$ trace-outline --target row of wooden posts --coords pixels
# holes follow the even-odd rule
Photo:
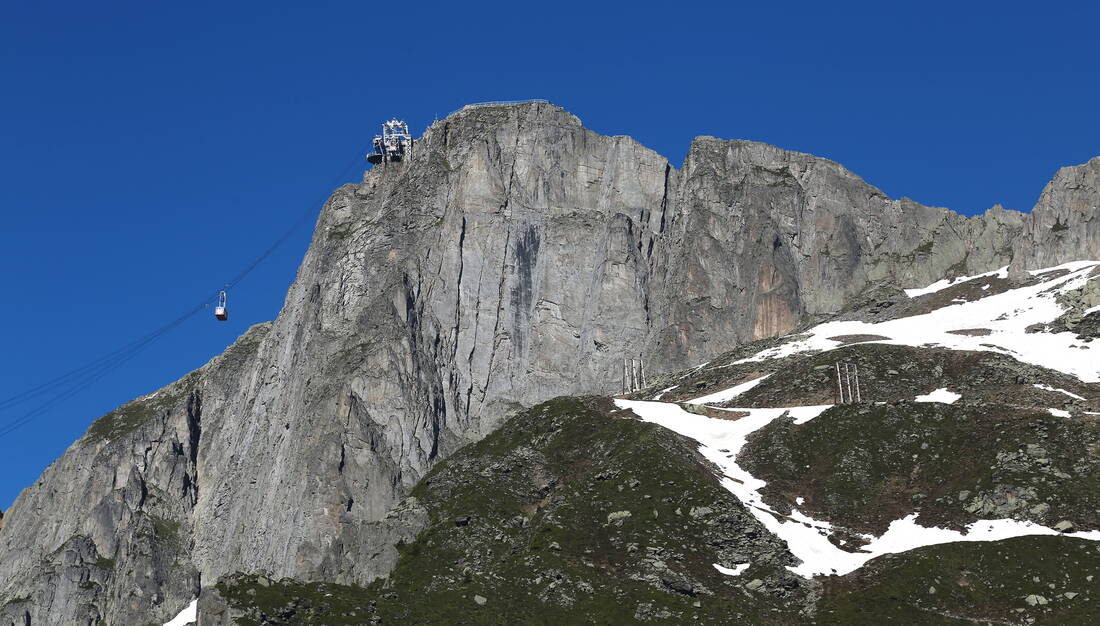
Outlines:
[[[858,366],[854,364],[835,362],[836,376],[839,399],[839,403],[855,403],[862,402],[858,370]]]
[[[835,371],[839,404],[863,402],[859,378],[858,366],[854,364],[835,362]],[[623,394],[636,392],[646,387],[644,365],[640,358],[624,358],[623,363],[621,388]]]
[[[622,393],[631,393],[641,390],[646,386],[645,381],[645,375],[643,363],[641,359],[629,358],[624,358],[623,366],[622,389]]]

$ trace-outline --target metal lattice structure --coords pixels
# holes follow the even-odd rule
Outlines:
[[[375,136],[373,143],[375,152],[366,157],[368,161],[375,164],[385,162],[401,162],[411,149],[412,139],[406,122],[394,118],[382,124],[382,134]]]

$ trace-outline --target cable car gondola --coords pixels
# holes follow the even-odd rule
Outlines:
[[[215,318],[220,321],[228,321],[227,295],[224,290],[219,293],[218,305],[215,307],[214,312]]]

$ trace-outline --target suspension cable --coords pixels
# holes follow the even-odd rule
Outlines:
[[[150,345],[192,317],[208,308],[211,303],[216,301],[221,290],[216,290],[185,313],[157,329],[82,366],[0,401],[0,412],[40,397],[45,394],[57,392],[46,402],[16,419],[0,426],[0,438],[5,437],[45,413],[48,409],[77,394],[134,358]],[[224,289],[229,289],[239,284],[283,244],[317,212],[316,203],[308,207],[281,236],[225,285]],[[340,181],[345,179],[361,157],[361,150],[329,184],[328,189],[334,188]],[[320,198],[322,206],[330,192]]]

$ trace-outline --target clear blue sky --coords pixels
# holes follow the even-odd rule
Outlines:
[[[1100,154],[1100,88],[1095,43],[1100,11],[1084,3],[1054,3],[1023,13],[1004,3],[810,3],[660,3],[447,3],[309,2],[293,8],[278,2],[45,2],[7,1],[0,24],[0,251],[6,294],[0,310],[0,401],[88,361],[166,323],[232,277],[307,209],[318,209],[339,170],[364,151],[382,118],[403,116],[418,135],[432,119],[474,101],[542,97],[566,107],[597,132],[631,135],[679,164],[696,134],[759,140],[836,159],[888,193],[973,214],[997,203],[1027,211],[1056,169]],[[117,372],[0,440],[0,509],[9,503],[98,416],[133,397],[151,391],[209,360],[252,323],[274,318],[309,239],[305,227],[232,293],[232,322],[219,325],[204,315],[187,322]],[[19,418],[34,403],[0,412],[0,425]]]

